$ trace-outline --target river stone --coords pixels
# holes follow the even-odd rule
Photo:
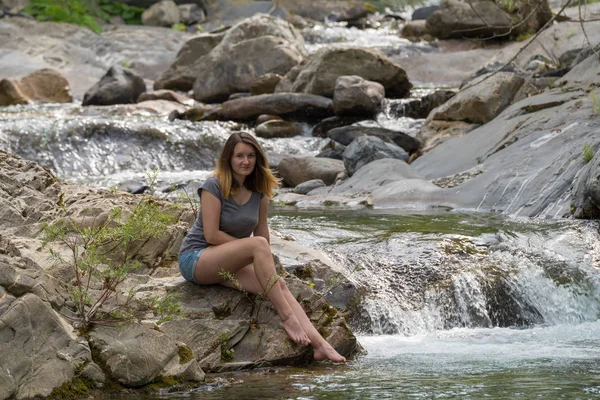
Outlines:
[[[419,38],[429,33],[428,32],[426,26],[426,21],[424,19],[413,21],[407,21],[403,27],[401,33],[402,36],[408,38]]]
[[[206,16],[204,10],[197,4],[191,3],[189,4],[182,4],[178,5],[180,16],[180,22],[188,26],[201,22],[205,20]]]
[[[276,115],[262,114],[256,118],[256,125],[259,125],[265,122],[270,121],[278,120],[282,120],[282,118]]]
[[[425,20],[433,13],[439,9],[439,6],[427,6],[423,7],[416,8],[412,15],[411,18],[412,21],[421,20]]]
[[[459,38],[469,37],[476,38],[489,37],[495,35],[502,35],[508,33],[513,22],[509,14],[503,10],[495,3],[491,0],[476,0],[469,2],[457,0],[442,0],[440,8],[427,17],[426,28],[430,34],[440,39]]]
[[[384,128],[358,126],[352,125],[354,126],[346,126],[330,130],[327,136],[331,139],[344,145],[348,145],[357,138],[361,136],[372,136],[377,137],[388,143],[393,143],[402,148],[410,154],[416,152],[420,147],[420,142],[416,139],[402,132],[394,131]]]
[[[274,73],[267,73],[257,78],[255,81],[250,84],[249,88],[251,95],[270,94],[274,93],[277,85],[282,78],[282,76]]]
[[[347,147],[335,141],[331,140],[330,139],[329,143],[321,148],[321,152],[316,155],[316,157],[329,158],[341,160],[343,159],[343,153],[345,148]]]
[[[358,116],[335,116],[333,117],[325,118],[313,127],[312,136],[317,137],[321,137],[326,138],[328,132],[332,129],[353,124],[364,120],[366,117]]]
[[[524,81],[524,78],[514,73],[506,72],[501,72],[492,76],[488,79],[489,74],[483,76],[476,79],[445,103],[432,111],[427,119],[426,123],[432,120],[463,121],[470,123],[483,124],[488,122],[494,118],[512,102],[512,100]]]
[[[371,49],[355,47],[343,48],[328,47],[320,50],[310,55],[299,65],[291,69],[284,77],[276,88],[276,92],[283,92],[287,91],[313,94],[333,98],[336,81],[340,76],[351,75],[356,75],[370,81],[378,82],[384,86],[386,96],[392,98],[401,98],[408,95],[411,85],[404,70],[394,61],[375,50]]]
[[[107,105],[135,103],[141,94],[146,91],[146,86],[144,80],[129,70],[118,66],[113,66],[107,72],[98,83],[97,83],[85,93],[82,104],[83,106],[92,105]]]
[[[430,112],[434,109],[442,105],[454,96],[457,92],[450,90],[438,90],[433,93],[427,95],[419,99],[401,100],[401,102],[388,104],[387,112],[396,118],[405,117],[416,119],[423,119],[427,118]]]
[[[341,76],[336,80],[333,99],[334,111],[336,115],[362,115],[373,116],[380,110],[382,101],[385,97],[385,89],[380,83],[371,81],[364,80],[359,76]]]
[[[166,334],[142,325],[128,324],[122,327],[111,327],[105,326],[95,327],[90,333],[90,343],[98,352],[98,357],[106,367],[110,377],[126,387],[140,387],[153,381],[171,360],[175,359],[179,360],[178,348],[175,342]]]
[[[312,180],[304,182],[294,188],[294,193],[303,194],[307,194],[311,191],[318,188],[324,187],[326,186],[324,182],[320,179],[314,179],[316,180]]]
[[[175,2],[171,0],[164,0],[154,4],[142,13],[141,19],[143,24],[153,26],[169,27],[180,22],[180,11]]]
[[[284,182],[287,186],[294,187],[304,182],[315,179],[320,179],[324,181],[327,186],[333,184],[338,173],[345,170],[343,161],[324,158],[306,157],[289,157],[281,160],[278,167],[279,173],[282,177]]]
[[[302,135],[303,131],[302,126],[298,123],[280,120],[271,120],[258,125],[255,129],[256,136],[267,139],[278,138],[287,138]]]
[[[350,176],[362,167],[367,164],[378,159],[391,158],[400,159],[406,161],[408,160],[408,154],[400,147],[390,143],[385,142],[379,138],[374,136],[360,136],[351,142],[344,151],[343,156],[343,163]]]
[[[304,42],[302,36],[292,26],[277,18],[262,14],[246,19],[237,24],[228,31],[222,41],[208,54],[196,60],[193,67],[196,78],[193,88],[195,99],[202,102],[220,102],[226,100],[229,95],[236,92],[247,92],[254,81],[261,76],[268,73],[283,75],[300,62],[305,54]]]
[[[138,103],[150,100],[164,100],[179,103],[186,106],[194,106],[194,100],[188,97],[171,90],[157,90],[150,92],[145,92],[140,95],[137,100]]]
[[[0,320],[0,354],[0,392],[4,398],[13,396],[17,399],[24,399],[49,396],[53,389],[73,379],[76,370],[91,359],[90,349],[77,338],[72,327],[47,304],[33,294],[27,294],[13,301]]]
[[[191,39],[184,44],[178,54],[176,59],[171,66],[156,79],[154,83],[154,89],[168,89],[179,90],[187,92],[193,88],[193,84],[198,74],[194,67],[194,63],[203,56],[207,54],[219,44],[225,36],[226,32],[219,33],[205,33]]]
[[[42,69],[29,74],[19,81],[12,81],[5,79],[0,80],[0,106],[5,106],[18,104],[39,103],[68,103],[73,101],[68,81],[57,71],[50,69]]]
[[[253,119],[262,114],[291,115],[304,118],[330,116],[333,114],[333,104],[332,100],[321,96],[297,93],[278,93],[274,94],[267,94],[242,98],[225,102],[217,112],[219,118],[227,120],[248,120]]]

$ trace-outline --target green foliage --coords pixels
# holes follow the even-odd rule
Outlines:
[[[229,349],[228,348],[228,342],[229,338],[227,334],[223,333],[224,334],[221,334],[219,338],[221,343],[220,345],[221,353],[221,362],[225,363],[233,361],[234,357],[234,352],[235,352],[233,348]]]
[[[49,21],[63,23],[71,23],[86,27],[95,32],[101,32],[102,29],[96,20],[95,15],[97,15],[97,7],[94,0],[30,0],[28,6],[24,9],[24,13],[35,17],[41,21]]]
[[[594,90],[593,90],[591,91],[590,92],[590,98],[593,104],[593,109],[596,114],[600,115],[600,100]]]
[[[86,27],[98,33],[103,31],[97,20],[100,19],[108,22],[112,16],[121,16],[127,24],[141,24],[141,16],[144,9],[109,0],[30,0],[28,6],[24,9],[24,13],[32,16],[41,21],[49,21],[61,23],[70,23]]]
[[[101,16],[104,20],[109,21],[111,16],[118,16],[122,17],[124,21],[128,24],[137,25],[141,25],[141,16],[145,9],[137,7],[131,6],[126,4],[118,2],[114,2],[111,0],[98,0],[98,5],[101,11]]]
[[[583,160],[586,165],[588,163],[593,159],[594,155],[594,150],[589,144],[585,144],[583,148],[582,154],[583,156]]]
[[[131,315],[128,305],[135,295],[134,288],[125,293],[118,288],[130,272],[140,267],[141,263],[133,258],[135,245],[152,237],[162,237],[174,219],[162,210],[150,196],[146,196],[131,210],[124,210],[118,207],[110,211],[108,217],[102,222],[93,221],[92,226],[83,226],[74,220],[63,205],[62,218],[51,224],[43,224],[43,246],[55,241],[68,248],[68,257],[50,247],[50,254],[56,263],[70,266],[75,276],[75,282],[71,291],[71,295],[77,316],[76,325],[85,330],[91,325],[101,320],[116,322],[129,319]],[[174,299],[168,296],[155,302],[163,321],[167,313],[176,313],[180,310],[173,303]],[[108,303],[118,298],[120,300],[109,308]]]
[[[185,31],[186,29],[186,25],[182,23],[176,23],[171,26],[172,29],[180,31]]]
[[[183,314],[181,310],[180,302],[175,294],[167,293],[163,295],[151,298],[151,301],[150,305],[154,312],[159,318],[157,322],[159,325],[165,322],[170,321]]]

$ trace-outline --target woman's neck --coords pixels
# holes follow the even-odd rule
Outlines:
[[[238,187],[244,187],[245,178],[247,177],[243,176],[238,176],[238,175],[234,173],[232,177],[235,182],[236,184],[237,182]]]

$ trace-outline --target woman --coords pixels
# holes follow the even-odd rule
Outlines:
[[[270,238],[267,220],[269,201],[279,183],[270,170],[263,150],[252,135],[244,132],[231,134],[218,161],[215,173],[200,187],[201,207],[200,214],[182,244],[179,255],[179,266],[184,279],[201,284],[218,284],[245,290],[252,293],[265,293],[276,308],[283,327],[291,340],[299,344],[313,346],[315,361],[328,359],[334,362],[345,362],[344,358],[319,334],[302,308],[288,289],[283,279],[277,276],[270,248]],[[223,276],[228,273],[233,274],[237,281],[225,280]]]

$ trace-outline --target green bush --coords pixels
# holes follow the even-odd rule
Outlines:
[[[30,0],[28,6],[24,9],[24,13],[32,16],[41,21],[48,21],[62,23],[70,23],[86,27],[97,33],[102,32],[102,29],[98,22],[99,19],[109,22],[112,16],[121,16],[127,24],[141,24],[141,15],[144,9],[109,0]]]
[[[588,163],[593,159],[594,155],[594,151],[592,147],[588,144],[585,144],[583,148],[582,155],[583,153],[583,160],[586,165]]]

